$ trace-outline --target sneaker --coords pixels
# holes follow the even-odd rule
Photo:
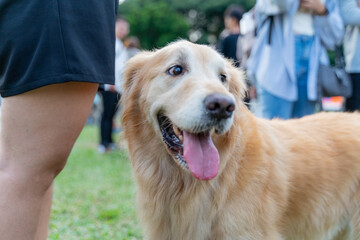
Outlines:
[[[98,153],[103,154],[107,151],[106,147],[103,145],[99,145],[97,151],[98,149]]]
[[[120,147],[114,143],[111,143],[108,148],[109,150],[113,151],[120,150]]]

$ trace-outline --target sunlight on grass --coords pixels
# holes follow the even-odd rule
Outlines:
[[[63,171],[55,180],[54,195],[51,217],[49,239],[84,240],[96,239],[103,240],[112,239],[128,240],[137,239],[142,239],[142,234],[136,218],[135,205],[135,186],[132,174],[131,165],[124,151],[119,151],[100,155],[96,150],[98,139],[98,128],[95,126],[86,126],[79,138],[70,156],[68,163]]]

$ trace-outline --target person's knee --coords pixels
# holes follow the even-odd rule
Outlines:
[[[18,186],[22,188],[30,187],[37,190],[41,193],[45,192],[51,185],[56,176],[62,171],[65,165],[70,152],[70,150],[66,149],[58,148],[60,149],[54,149],[50,152],[46,152],[40,153],[36,156],[32,155],[26,156],[21,160],[17,159],[16,160],[7,158],[8,159],[0,158],[0,176],[1,180],[5,181],[11,184]]]
[[[43,159],[43,165],[41,166],[40,167],[39,171],[44,172],[48,174],[54,178],[62,171],[65,166],[66,163],[71,151],[71,149],[64,147],[59,147],[55,149],[54,149],[47,154],[47,159]]]

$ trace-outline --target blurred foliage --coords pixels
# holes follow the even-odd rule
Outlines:
[[[169,42],[179,38],[187,38],[187,35],[190,29],[190,26],[185,17],[165,1],[137,0],[129,0],[119,6],[119,13],[129,21],[130,25],[130,34],[138,37],[141,43],[141,47],[145,49],[150,49],[164,46]]]
[[[54,187],[54,194],[48,240],[139,240],[143,239],[141,228],[136,217],[135,195],[136,191],[135,181],[131,169],[131,163],[125,150],[114,151],[103,154],[97,153],[97,145],[99,141],[99,130],[98,125],[86,125],[75,144],[70,156],[66,167],[55,180]],[[115,137],[118,143],[122,143],[123,139],[119,133]]]
[[[205,1],[195,0],[125,0],[125,2],[119,6],[119,14],[125,17],[129,22],[131,27],[130,34],[138,37],[141,42],[142,48],[147,49],[158,48],[163,46],[170,42],[180,38],[188,39],[194,42],[206,44],[214,44],[221,31],[224,29],[223,14],[226,8],[232,4],[237,4],[241,6],[246,10],[250,9],[254,5],[256,0],[225,0],[221,1],[215,0],[209,0]]]

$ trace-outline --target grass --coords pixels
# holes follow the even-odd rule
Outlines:
[[[109,239],[124,240],[142,239],[142,235],[140,227],[136,219],[135,200],[135,186],[130,163],[124,151],[120,151],[103,154],[97,153],[98,131],[98,126],[86,126],[75,145],[65,169],[61,173],[55,180],[53,204],[51,214],[49,238],[51,240],[59,239],[74,240],[105,240]]]

